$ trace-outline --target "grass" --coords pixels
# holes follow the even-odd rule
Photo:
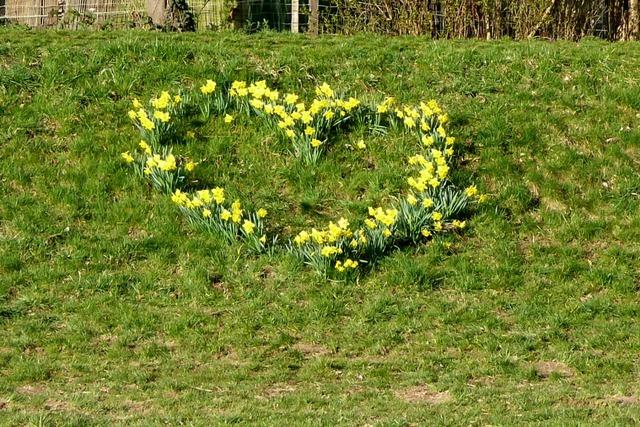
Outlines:
[[[216,424],[299,425],[574,425],[579,424],[634,425],[640,422],[640,329],[638,325],[640,278],[640,51],[638,43],[433,41],[418,38],[344,37],[307,38],[288,34],[190,34],[50,32],[0,28],[0,423],[8,425]],[[492,198],[471,220],[469,229],[449,247],[439,243],[396,252],[356,283],[326,282],[284,255],[249,257],[214,237],[188,227],[168,198],[152,192],[121,163],[118,153],[134,148],[137,137],[126,116],[132,96],[146,99],[161,90],[197,85],[205,79],[264,79],[277,87],[310,93],[315,84],[327,80],[340,90],[370,99],[388,94],[409,102],[436,97],[452,115],[451,133],[464,143],[464,157],[456,178],[463,183],[474,181]],[[246,119],[232,129],[218,120],[197,129],[197,141],[177,148],[180,153],[204,160],[200,180],[220,183],[273,214],[285,236],[308,224],[361,214],[369,203],[386,199],[403,185],[397,171],[406,153],[406,141],[396,135],[369,139],[366,155],[344,147],[361,136],[347,133],[315,168],[297,166],[284,151],[271,148],[272,135]]]

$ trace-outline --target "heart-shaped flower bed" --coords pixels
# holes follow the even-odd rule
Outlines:
[[[481,203],[485,197],[479,194],[475,186],[460,188],[451,181],[451,169],[455,166],[456,140],[446,133],[448,117],[434,100],[416,105],[398,105],[394,98],[389,97],[373,105],[368,105],[353,97],[340,98],[326,82],[315,89],[315,98],[307,103],[294,93],[281,94],[262,81],[249,84],[236,80],[224,90],[219,90],[216,82],[209,80],[197,90],[172,95],[165,91],[145,105],[136,100],[128,114],[142,136],[137,151],[121,153],[125,162],[132,165],[137,175],[146,180],[157,190],[169,194],[191,224],[222,236],[229,242],[241,241],[253,252],[272,252],[280,248],[290,252],[320,273],[348,277],[375,263],[394,248],[421,244],[443,233],[464,229],[466,225],[464,218],[471,204]],[[298,161],[311,168],[318,163],[340,134],[354,127],[367,129],[371,134],[384,135],[392,129],[415,140],[415,148],[407,157],[404,175],[407,189],[385,205],[368,207],[367,218],[353,219],[338,218],[325,226],[301,230],[282,245],[266,223],[267,211],[262,208],[248,212],[240,200],[229,200],[223,187],[201,189],[191,193],[184,191],[183,186],[198,164],[172,154],[173,143],[182,136],[184,118],[198,114],[206,122],[213,116],[220,116],[228,126],[234,126],[239,115],[258,122],[269,129]],[[350,146],[357,150],[364,150],[368,144],[361,140]]]

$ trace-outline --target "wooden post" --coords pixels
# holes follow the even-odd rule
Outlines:
[[[4,0],[0,0],[0,21],[6,18],[6,1]]]
[[[309,0],[310,15],[309,18],[309,33],[317,37],[319,30],[319,0]]]
[[[296,33],[300,32],[299,31],[299,0],[292,0],[291,7],[291,32]]]

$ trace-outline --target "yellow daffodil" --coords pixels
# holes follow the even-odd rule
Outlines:
[[[242,227],[246,234],[252,234],[254,231],[256,226],[255,225],[252,221],[248,220],[245,220],[243,223]]]
[[[152,154],[152,152],[151,148],[147,143],[146,141],[142,140],[139,143],[139,147],[145,154],[150,155]]]
[[[179,190],[178,188],[172,195],[171,199],[174,203],[179,205],[181,206],[185,206],[189,200],[187,195]]]
[[[470,198],[471,198],[477,195],[478,193],[477,187],[474,185],[467,187],[464,191],[465,195]]]
[[[299,246],[300,246],[309,241],[311,237],[308,232],[304,231],[302,231],[294,238],[294,242]]]
[[[134,161],[134,159],[128,151],[126,152],[121,153],[121,158],[128,164],[133,163]]]
[[[196,194],[199,199],[203,201],[202,202],[206,204],[210,204],[212,200],[211,193],[209,190],[198,190]]]
[[[217,84],[212,80],[207,80],[205,85],[201,86],[200,89],[201,93],[205,94],[206,95],[213,93],[215,91]]]
[[[323,96],[327,98],[333,98],[334,96],[334,92],[329,85],[325,82],[321,86],[317,87],[315,91],[317,96]]]
[[[359,264],[358,261],[353,260],[349,259],[346,259],[343,265],[347,269],[355,269],[357,268]]]
[[[231,220],[232,214],[226,209],[222,209],[222,210],[220,214],[220,218],[224,221],[229,221],[230,218]]]
[[[295,104],[298,100],[298,95],[291,93],[290,93],[286,95],[284,99],[285,99],[285,103],[291,105]]]
[[[329,257],[342,253],[341,249],[335,246],[324,246],[321,250],[321,255],[324,257]]]
[[[170,120],[170,116],[168,112],[164,112],[159,110],[155,110],[154,113],[154,118],[164,123],[168,122]]]
[[[406,117],[404,120],[404,124],[407,128],[411,129],[415,127],[416,125],[415,120],[411,117]]]
[[[466,221],[453,220],[452,224],[455,228],[464,229],[466,226]]]
[[[196,163],[192,161],[188,161],[185,166],[185,170],[188,172],[192,172],[196,167],[197,164]]]
[[[141,126],[145,129],[147,130],[151,130],[155,129],[155,125],[153,121],[152,121],[145,115],[146,116],[142,117],[139,116]]]
[[[224,193],[224,189],[219,187],[217,187],[211,190],[211,192],[214,200],[217,204],[221,205],[220,204],[224,203],[225,199]]]

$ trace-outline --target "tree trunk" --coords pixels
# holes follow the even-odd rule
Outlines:
[[[629,15],[629,39],[634,40],[638,40],[640,37],[640,4],[639,0],[630,0],[629,3],[630,12]]]
[[[319,26],[319,0],[310,0],[309,3],[310,12],[309,21],[309,33],[313,35],[318,35],[319,30],[318,26]]]
[[[167,7],[167,0],[147,0],[146,4],[147,8],[147,14],[155,25],[163,25],[164,23],[165,11]]]

